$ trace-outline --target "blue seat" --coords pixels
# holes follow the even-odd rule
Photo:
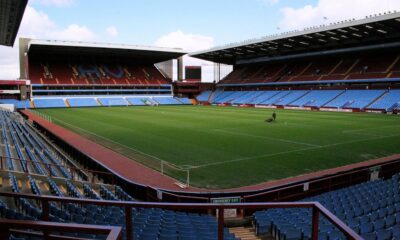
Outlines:
[[[378,211],[377,213],[376,211],[371,213],[370,214],[369,216],[371,221],[376,221],[379,217]]]
[[[335,230],[328,233],[328,240],[340,240],[345,239],[345,236],[339,231],[337,230]]]
[[[364,239],[365,240],[375,240],[377,239],[376,234],[375,232],[371,232],[373,233],[362,234],[362,236]]]
[[[391,240],[392,238],[392,231],[389,229],[382,229],[376,232],[377,238],[377,240]]]
[[[392,229],[392,235],[394,239],[400,239],[400,225],[395,225]]]
[[[366,223],[360,226],[360,233],[361,235],[373,232],[374,228],[374,224],[372,223]]]
[[[385,228],[385,219],[380,219],[378,220],[373,223],[374,225],[374,231],[377,231],[382,229]]]
[[[381,208],[380,210],[379,208],[378,214],[379,218],[385,218],[387,216],[388,212],[387,208]]]
[[[387,227],[391,227],[395,225],[396,223],[396,219],[394,215],[392,215],[385,218],[385,226]]]
[[[302,237],[303,235],[301,230],[300,229],[292,228],[288,228],[290,229],[283,230],[281,234],[280,239],[287,240],[293,240],[302,239]]]
[[[160,233],[159,238],[157,239],[162,240],[176,240],[178,238],[178,234],[176,233]]]

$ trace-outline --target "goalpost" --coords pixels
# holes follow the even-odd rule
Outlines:
[[[171,163],[165,161],[161,161],[161,163],[160,170],[163,175],[167,175],[172,176],[176,179],[178,180],[186,186],[181,186],[184,187],[189,187],[190,185],[190,167],[183,167],[177,166]]]

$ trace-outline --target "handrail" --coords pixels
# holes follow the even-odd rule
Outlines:
[[[17,232],[10,229],[29,229],[43,231],[43,236],[49,236],[46,232],[56,229],[55,231],[60,232],[73,232],[86,233],[103,234],[107,234],[107,240],[120,240],[122,236],[122,228],[115,226],[109,226],[89,225],[70,223],[62,223],[39,221],[12,220],[0,220],[0,239],[8,239],[11,232]],[[33,232],[23,232],[28,234]]]
[[[194,203],[169,203],[147,202],[112,201],[104,200],[98,200],[71,198],[65,198],[50,196],[40,196],[29,194],[25,194],[5,192],[0,192],[0,196],[19,198],[33,199],[41,201],[43,210],[42,215],[42,220],[49,220],[49,202],[74,203],[84,205],[114,206],[120,207],[125,209],[125,213],[126,229],[127,233],[132,233],[133,226],[132,223],[132,208],[161,208],[171,210],[218,210],[218,239],[220,240],[224,239],[224,209],[248,209],[257,210],[275,208],[312,208],[312,240],[318,240],[318,233],[319,215],[322,214],[342,232],[343,232],[347,239],[356,240],[362,240],[362,238],[328,210],[320,204],[316,202],[298,202],[264,203],[252,203],[230,204]],[[127,234],[127,239],[131,240],[132,238],[131,234]]]

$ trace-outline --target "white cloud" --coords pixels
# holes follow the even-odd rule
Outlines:
[[[283,18],[280,22],[280,28],[283,30],[300,30],[305,27],[309,27],[339,21],[353,19],[359,19],[371,14],[383,13],[384,12],[396,10],[400,10],[400,0],[323,0],[319,0],[316,5],[309,5],[299,8],[286,7],[281,9],[281,13],[283,14]]]
[[[116,27],[114,26],[108,26],[110,27],[106,28],[106,34],[111,37],[116,37],[118,35],[118,31]]]
[[[81,26],[76,24],[72,24],[67,27],[68,28],[62,29],[55,29],[52,31],[50,31],[46,34],[48,38],[55,39],[67,40],[84,41],[90,41],[94,40],[95,36],[93,32],[85,26]]]
[[[38,4],[48,6],[65,7],[73,5],[75,2],[75,0],[31,0],[31,3],[36,4]]]
[[[169,33],[159,38],[155,43],[156,46],[164,47],[181,48],[186,51],[190,51],[190,52],[203,50],[210,48],[214,46],[214,39],[211,37],[198,34],[189,33],[185,33],[181,30],[177,30],[177,31]]]
[[[90,41],[95,38],[95,34],[89,29],[85,26],[81,26],[77,24],[71,24],[65,28],[60,27],[50,19],[48,15],[43,12],[37,10],[30,6],[27,6],[21,25],[18,36],[34,38],[56,39],[63,40],[69,40]]]
[[[43,12],[37,10],[31,6],[27,6],[25,12],[14,47],[13,48],[0,46],[0,79],[14,79],[19,77],[19,72],[18,37],[24,37],[42,39],[74,40],[85,41],[91,41],[96,38],[95,34],[90,29],[85,26],[81,26],[77,24],[71,24],[65,28],[60,27],[50,19],[48,15]]]
[[[214,38],[212,37],[201,35],[200,34],[186,33],[178,29],[177,31],[169,33],[161,37],[155,42],[155,46],[163,47],[176,48],[181,48],[185,51],[189,52],[193,52],[208,49],[214,46]],[[194,58],[185,55],[183,58],[184,66],[202,66],[202,77],[203,81],[209,82],[213,81],[213,70],[212,63],[207,61],[201,60]],[[174,65],[174,79],[176,79],[176,65]]]

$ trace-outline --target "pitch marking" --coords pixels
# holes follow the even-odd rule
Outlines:
[[[213,131],[216,131],[230,134],[234,135],[238,135],[251,137],[263,139],[278,141],[283,142],[295,144],[300,145],[310,146],[315,147],[320,147],[321,145],[312,144],[308,143],[294,141],[283,139],[271,137],[262,136],[250,134],[234,132],[220,129],[216,129]]]
[[[109,141],[113,143],[129,149],[134,151],[138,153],[160,161],[168,162],[168,164],[172,164],[167,161],[161,159],[157,157],[141,151],[137,149],[131,147],[115,141],[111,139],[107,138],[97,134],[85,129],[79,127],[68,123],[64,121],[60,120],[56,118],[52,118],[60,122],[64,123],[66,125],[70,126],[70,127],[78,129],[82,131],[90,134],[99,138]]]
[[[385,126],[370,128],[357,129],[349,130],[345,130],[341,132],[343,133],[350,133],[361,132],[367,130],[381,129],[384,128],[399,127],[399,125],[387,125],[389,126]]]
[[[238,162],[247,160],[251,160],[261,158],[287,154],[287,153],[300,152],[310,150],[318,149],[327,148],[340,145],[354,143],[362,142],[366,141],[375,140],[393,137],[400,136],[400,134],[394,134],[396,135],[383,136],[358,140],[348,141],[331,144],[327,145],[311,147],[298,149],[296,150],[285,151],[276,153],[260,155],[256,156],[234,159],[226,161],[211,163],[200,165],[198,165],[192,168],[199,168],[212,166],[221,165],[227,163]]]

